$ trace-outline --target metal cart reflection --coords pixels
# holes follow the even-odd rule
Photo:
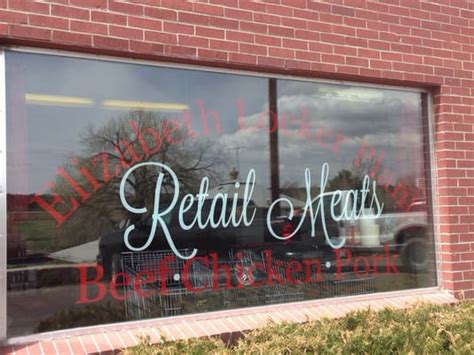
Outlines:
[[[342,273],[337,279],[335,272],[322,272],[320,280],[311,282],[280,283],[278,279],[283,280],[288,276],[287,267],[291,260],[276,259],[272,261],[273,277],[268,276],[267,267],[262,254],[243,249],[239,254],[232,252],[225,258],[219,258],[217,266],[198,262],[191,262],[186,266],[186,260],[175,257],[171,251],[128,252],[122,254],[122,270],[131,277],[124,285],[126,319],[132,320],[171,316],[190,313],[266,305],[340,296],[370,293],[375,291],[375,281],[373,277],[362,277],[351,272]],[[297,280],[304,280],[304,270],[291,270],[291,278]],[[179,250],[184,255],[189,255],[190,250]],[[260,267],[255,267],[255,263],[260,263]]]

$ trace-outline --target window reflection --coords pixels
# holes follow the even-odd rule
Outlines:
[[[429,186],[424,169],[427,153],[423,144],[421,96],[415,92],[261,78],[238,75],[42,55],[7,52],[8,253],[8,298],[9,336],[88,325],[181,314],[434,285],[434,261],[426,191]],[[131,251],[123,237],[130,228],[129,245],[138,248],[151,241],[143,251]],[[383,213],[375,219],[374,197],[383,205]],[[328,179],[323,184],[321,177],[323,164],[328,163]],[[340,191],[340,202],[331,207],[333,192]],[[365,194],[365,175],[375,184]],[[160,225],[157,215],[169,208]],[[143,166],[123,178],[137,163]],[[196,257],[187,260],[178,256],[189,256],[196,249]],[[332,248],[344,241],[343,249]],[[312,181],[305,180],[307,168]],[[364,219],[354,215],[364,212]],[[310,209],[317,218],[311,220]]]

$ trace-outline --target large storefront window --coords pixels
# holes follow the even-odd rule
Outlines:
[[[436,282],[431,214],[429,148],[427,135],[426,98],[422,92],[289,80],[46,55],[6,52],[7,116],[8,337],[82,326],[252,306],[433,286]]]

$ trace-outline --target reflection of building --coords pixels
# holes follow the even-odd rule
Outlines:
[[[0,240],[6,250],[0,258],[0,302],[0,338],[14,345],[49,336],[34,333],[95,325],[110,329],[106,323],[119,322],[124,302],[110,292],[111,280],[102,280],[94,258],[97,239],[108,234],[123,238],[123,229],[131,226],[117,193],[123,172],[140,161],[160,161],[174,167],[185,192],[196,191],[196,182],[209,175],[212,187],[235,165],[229,182],[210,189],[211,196],[221,192],[243,194],[243,172],[253,168],[260,171],[252,201],[263,210],[277,197],[286,197],[297,207],[304,201],[305,167],[317,171],[325,161],[331,166],[330,179],[360,163],[377,183],[390,214],[416,208],[428,211],[427,228],[421,232],[410,229],[396,237],[405,257],[425,250],[430,264],[425,271],[376,275],[375,281],[382,295],[365,295],[364,301],[395,299],[402,295],[447,300],[452,296],[474,298],[472,222],[472,170],[474,159],[472,140],[472,46],[467,45],[471,38],[474,9],[470,2],[431,3],[419,0],[384,3],[373,1],[342,2],[320,1],[206,1],[135,2],[91,0],[87,1],[8,1],[0,13],[0,85],[0,160]],[[156,174],[151,177],[135,175],[125,188],[135,195],[132,217],[151,212]],[[77,295],[85,283],[89,300],[104,292],[103,301],[77,305]],[[203,299],[188,305],[186,314],[196,313],[202,303],[214,301],[210,291]],[[178,318],[157,319],[122,327],[137,327],[176,322]],[[209,233],[225,234],[227,230],[215,228],[192,236],[197,243]],[[356,256],[361,269],[375,255],[370,251]],[[82,279],[77,267],[80,261],[90,268]],[[310,306],[306,303],[279,308],[281,312]],[[378,228],[373,222],[363,235],[369,239]],[[315,195],[321,186],[318,173],[311,184]],[[209,306],[206,320],[220,316]],[[283,303],[304,297],[277,300],[277,290],[271,301]],[[94,328],[80,328],[75,334],[92,333]],[[262,308],[253,308],[250,317],[263,312]],[[186,333],[200,334],[200,329],[186,329]],[[135,229],[150,227],[140,220]],[[114,273],[120,272],[120,263],[114,262]],[[232,309],[232,314],[243,314],[244,309]],[[238,234],[252,237],[248,228]],[[91,351],[104,350],[97,343]],[[287,319],[298,320],[290,311]]]

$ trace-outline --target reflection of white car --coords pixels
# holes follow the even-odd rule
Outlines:
[[[369,252],[382,248],[388,243],[391,251],[400,253],[400,257],[408,271],[417,272],[422,271],[426,268],[428,260],[427,251],[428,225],[426,208],[426,204],[418,202],[409,208],[409,212],[393,213],[382,214],[379,218],[366,221],[360,221],[347,225],[345,229],[346,241],[346,247],[352,251]]]

